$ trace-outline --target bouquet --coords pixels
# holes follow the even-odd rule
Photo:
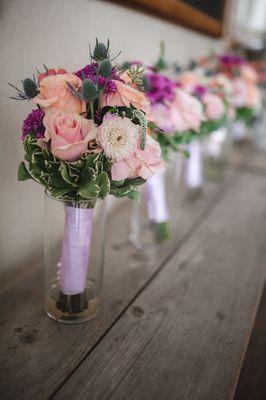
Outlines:
[[[212,78],[210,80],[219,81],[218,85],[222,85],[226,91],[227,99],[227,104],[230,106],[231,112],[230,116],[237,120],[244,121],[246,125],[251,125],[253,119],[257,116],[261,109],[261,97],[258,86],[259,77],[254,67],[244,58],[236,54],[224,53],[226,54],[217,54],[213,53],[207,57],[203,57],[198,60],[193,62],[193,73],[199,75]],[[231,111],[235,109],[235,114]],[[231,93],[228,93],[228,88]]]
[[[32,101],[36,106],[24,120],[22,138],[25,151],[25,160],[21,162],[18,172],[18,179],[22,181],[32,179],[44,186],[46,193],[54,199],[64,202],[66,214],[65,225],[65,234],[62,246],[62,254],[58,264],[59,272],[60,298],[56,305],[64,311],[73,312],[72,298],[76,305],[78,301],[77,313],[83,310],[83,298],[85,287],[87,262],[90,245],[91,227],[91,218],[96,202],[110,194],[119,198],[126,196],[135,200],[138,196],[137,187],[155,174],[164,171],[164,165],[159,144],[148,133],[151,125],[150,103],[144,92],[135,87],[128,72],[121,74],[113,64],[115,57],[111,56],[109,40],[106,45],[96,40],[95,48],[90,53],[90,63],[72,74],[61,68],[50,69],[45,66],[43,72],[38,71],[38,77],[27,78],[22,81],[22,90],[12,85],[17,92],[15,99]],[[77,240],[77,229],[74,225],[77,218],[72,217],[78,212],[83,225]],[[69,249],[76,247],[75,258]]]

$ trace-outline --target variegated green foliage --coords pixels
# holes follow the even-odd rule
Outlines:
[[[147,129],[148,125],[147,120],[143,111],[139,110],[133,110],[133,119],[137,119],[139,122],[141,129],[141,136],[140,149],[143,150],[145,149],[146,141]]]
[[[25,155],[25,162],[21,162],[18,172],[18,179],[22,181],[28,179],[32,179],[44,186],[48,194],[57,199],[74,202],[87,202],[94,203],[99,198],[104,198],[110,193],[117,197],[122,197],[127,196],[134,199],[137,195],[136,186],[144,182],[137,179],[127,180],[120,182],[111,181],[110,172],[110,164],[103,153],[91,154],[84,155],[80,160],[73,162],[68,162],[62,161],[53,156],[51,152],[45,148],[42,148],[38,145],[35,136],[30,133],[24,141]]]
[[[126,196],[130,198],[130,199],[137,200],[139,196],[139,193],[137,189],[137,186],[142,185],[145,181],[145,180],[139,177],[138,178],[132,179],[127,179],[120,181],[111,181],[111,183],[110,194],[111,194],[118,198],[124,197]]]

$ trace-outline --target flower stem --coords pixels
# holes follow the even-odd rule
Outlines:
[[[169,229],[168,222],[163,222],[159,223],[154,223],[155,232],[157,241],[160,243],[166,241],[170,239],[170,233]]]
[[[89,103],[89,108],[91,116],[91,119],[94,120],[94,108],[93,103],[91,100]]]
[[[85,290],[83,293],[72,295],[67,295],[63,294],[60,290],[59,298],[57,302],[57,308],[63,312],[69,314],[77,314],[82,312],[86,309],[88,308],[88,301]]]

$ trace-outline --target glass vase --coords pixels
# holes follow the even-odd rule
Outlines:
[[[193,198],[198,196],[201,194],[203,185],[203,145],[201,140],[195,139],[189,143],[187,149],[189,153],[189,157],[184,160],[184,169],[183,174],[184,186],[188,197]]]
[[[177,205],[177,198],[181,199],[185,197],[187,193],[184,183],[184,176],[186,157],[184,152],[187,150],[187,146],[182,145],[182,151],[170,154],[168,165],[166,169],[166,191],[168,195],[167,199],[170,212],[175,212]]]
[[[230,132],[227,126],[223,126],[208,135],[205,140],[204,147],[204,174],[207,179],[216,181],[220,181],[224,178],[225,167],[230,155],[232,146]]]
[[[233,140],[236,144],[240,144],[248,142],[251,140],[251,128],[242,120],[237,120],[231,123],[231,133]]]
[[[170,235],[169,232],[168,219],[169,221],[167,202],[166,203],[165,180],[165,173],[156,174],[150,178],[145,182],[144,186],[140,191],[140,197],[138,201],[132,201],[132,208],[130,232],[129,239],[137,249],[144,249],[146,248],[168,240]]]
[[[101,303],[100,299],[102,284],[104,261],[104,240],[105,218],[105,201],[99,200],[93,203],[88,202],[78,203],[58,201],[45,194],[45,220],[44,243],[45,289],[45,312],[52,318],[58,321],[71,324],[86,321],[93,318],[99,310]]]

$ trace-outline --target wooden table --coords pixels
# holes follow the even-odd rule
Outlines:
[[[248,151],[235,152],[223,183],[207,183],[200,199],[186,202],[181,195],[172,194],[171,211],[172,239],[167,245],[141,253],[135,250],[127,241],[130,202],[122,201],[121,206],[110,216],[107,231],[108,242],[102,310],[96,319],[83,325],[67,326],[56,323],[47,317],[42,309],[43,299],[41,268],[32,269],[21,281],[0,295],[0,359],[0,400],[43,400],[47,399],[82,400],[223,400],[232,399],[251,332],[263,288],[266,268],[266,156]]]

